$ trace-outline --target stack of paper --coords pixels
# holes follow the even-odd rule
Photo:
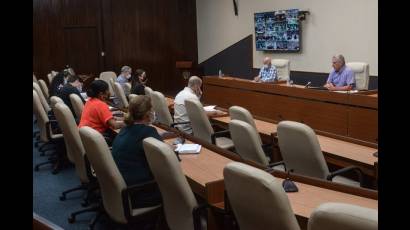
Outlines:
[[[215,109],[216,105],[209,105],[211,106],[206,106],[205,105],[204,110],[208,112],[212,112],[217,111]]]
[[[201,145],[197,144],[178,144],[176,149],[174,150],[180,154],[190,154],[199,153],[201,150]]]

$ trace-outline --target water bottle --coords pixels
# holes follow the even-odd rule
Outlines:
[[[222,76],[222,72],[219,68],[219,78],[223,77]]]

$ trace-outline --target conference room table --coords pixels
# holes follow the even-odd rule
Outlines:
[[[242,106],[248,109],[253,115],[277,122],[283,120],[290,120],[304,123],[308,125],[318,132],[325,132],[364,142],[378,144],[378,94],[377,90],[362,91],[336,92],[306,88],[300,85],[288,85],[285,83],[259,83],[244,79],[231,77],[203,76],[203,102],[206,104],[214,104],[226,109],[234,105]]]
[[[197,143],[203,145],[199,154],[179,154],[181,168],[187,179],[193,192],[202,198],[212,207],[208,214],[210,219],[208,221],[208,229],[223,229],[223,224],[217,216],[212,210],[220,209],[224,209],[224,184],[223,169],[228,163],[239,160],[239,158],[231,159],[219,151],[224,151],[208,143],[203,142],[195,138],[186,137],[186,143]],[[323,182],[313,178],[303,178],[310,183],[295,182],[300,191],[293,193],[287,193],[290,203],[299,223],[305,225],[312,211],[321,204],[328,202],[339,202],[357,205],[374,209],[378,209],[377,191],[371,191],[372,196],[365,195],[369,190],[358,188],[348,187],[348,192],[337,191],[336,187],[347,187],[343,185],[334,186],[331,182],[329,188],[326,188],[328,182]],[[160,134],[165,132],[169,133],[174,131],[163,129],[157,126],[154,126]],[[176,137],[170,136],[170,138],[163,140],[168,144],[172,145]],[[279,181],[283,181],[285,177],[282,174],[283,178],[276,177]],[[311,185],[316,183],[320,184],[319,186]],[[175,132],[176,135],[182,135],[178,132]]]

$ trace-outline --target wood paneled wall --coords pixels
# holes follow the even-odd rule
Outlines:
[[[147,71],[150,86],[157,90],[165,92],[173,92],[182,88],[184,83],[183,77],[176,74],[175,62],[182,60],[193,61],[195,67],[197,62],[196,2],[193,0],[88,0],[33,0],[33,70],[38,78],[45,78],[48,71],[61,69],[67,64],[71,65],[78,73],[91,73],[98,76],[101,71],[113,70],[118,74],[122,65],[129,65],[134,69],[141,68]],[[106,56],[100,55],[103,50]]]

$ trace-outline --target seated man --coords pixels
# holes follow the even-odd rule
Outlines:
[[[123,88],[124,86],[124,84],[128,82],[131,77],[132,70],[131,67],[127,66],[123,66],[121,69],[121,74],[117,77],[116,82],[118,82]]]
[[[202,84],[202,80],[196,76],[191,76],[188,81],[188,86],[186,87],[176,95],[174,102],[174,123],[186,122],[190,122],[185,106],[185,99],[192,99],[199,100],[202,94],[201,88]],[[175,126],[180,130],[189,134],[193,134],[192,127],[188,124],[182,124]],[[221,112],[215,111],[206,111],[207,116],[212,116],[217,115]]]
[[[80,93],[81,91],[81,87],[82,83],[79,80],[78,76],[76,75],[69,75],[67,79],[67,84],[65,84],[61,90],[60,90],[58,95],[70,109],[76,119],[80,119],[76,117],[74,110],[71,103],[70,96],[72,94],[76,94],[79,96],[83,103],[85,103],[85,101],[81,95]]]
[[[345,65],[345,60],[343,56],[341,55],[337,55],[332,58],[332,65],[333,69],[330,73],[326,83],[324,86],[325,87],[330,91],[348,91],[354,89],[355,85],[355,75],[352,69]]]
[[[263,62],[264,66],[260,69],[259,75],[254,78],[254,81],[257,82],[275,82],[273,81],[277,80],[277,72],[276,67],[271,64],[271,58],[266,56]]]

